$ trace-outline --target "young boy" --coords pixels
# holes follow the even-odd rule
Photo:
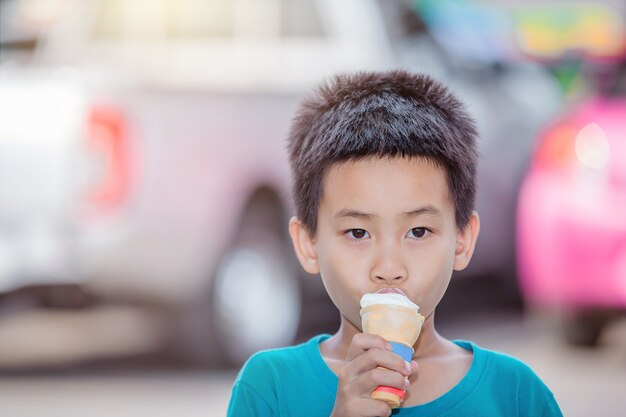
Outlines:
[[[435,330],[434,313],[451,279],[452,271],[467,268],[480,230],[479,215],[473,210],[476,188],[476,128],[461,104],[443,85],[428,77],[403,71],[341,75],[320,86],[317,91],[302,103],[289,135],[289,151],[294,180],[294,194],[297,216],[290,220],[289,230],[299,262],[308,273],[321,275],[324,286],[341,315],[341,325],[334,335],[319,335],[301,345],[257,353],[247,361],[234,384],[228,416],[388,416],[393,412],[387,403],[369,398],[372,391],[380,385],[406,390],[404,402],[394,413],[400,416],[562,416],[553,395],[531,369],[514,358],[480,348],[471,342],[446,340]],[[426,318],[409,367],[380,336],[362,333],[359,301],[363,295],[387,288],[399,289],[420,307],[420,311]]]

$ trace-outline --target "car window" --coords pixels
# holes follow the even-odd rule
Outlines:
[[[102,4],[97,14],[92,36],[96,40],[134,41],[149,40],[173,40],[189,38],[224,38],[234,36],[236,19],[235,12],[247,13],[246,1],[218,0],[106,0]],[[328,36],[320,14],[318,1],[313,0],[278,0],[278,8],[268,8],[279,12],[279,36],[283,38],[319,38]],[[258,20],[267,17],[267,12],[245,17],[247,26],[240,35],[262,38],[273,32],[276,34],[276,29],[268,31],[265,27],[269,24]],[[269,7],[273,2],[267,2]]]
[[[228,37],[233,35],[233,2],[229,0],[169,0],[168,5],[169,7],[168,14],[167,37],[175,38],[180,37]]]
[[[233,33],[233,2],[229,0],[105,0],[98,12],[92,35],[97,40],[160,40],[188,38],[230,37]]]
[[[324,27],[320,12],[318,3],[313,0],[281,0],[280,5],[280,36],[284,38],[299,37],[327,37],[327,32]]]

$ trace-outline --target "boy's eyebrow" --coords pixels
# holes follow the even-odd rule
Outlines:
[[[442,216],[442,214],[440,210],[433,206],[429,205],[427,206],[421,207],[417,209],[404,213],[405,218],[406,217],[413,217],[418,216],[423,214],[427,215],[436,216]]]
[[[377,215],[361,212],[357,210],[349,209],[343,209],[336,213],[334,217],[337,218],[350,217],[355,218],[366,219],[370,219],[378,216],[375,216]]]

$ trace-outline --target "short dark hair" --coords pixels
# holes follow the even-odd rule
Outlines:
[[[337,75],[319,85],[310,96],[303,99],[293,120],[288,139],[288,149],[293,179],[293,194],[297,217],[312,235],[316,234],[318,209],[323,195],[323,180],[329,168],[335,163],[372,157],[422,157],[444,168],[455,209],[455,220],[458,228],[465,229],[475,204],[477,154],[476,145],[477,131],[474,122],[465,110],[462,102],[441,83],[426,75],[400,70],[384,72],[360,72]]]

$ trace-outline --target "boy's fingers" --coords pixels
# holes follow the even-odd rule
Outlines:
[[[379,386],[384,386],[393,387],[402,390],[406,390],[409,385],[409,381],[402,375],[396,372],[381,368],[376,368],[360,376],[357,382],[359,386],[359,391],[363,393],[366,398],[368,398],[374,389]]]
[[[401,374],[404,376],[410,375],[411,371],[404,360],[398,355],[389,351],[378,349],[370,349],[352,360],[346,367],[347,378],[351,380],[368,371],[379,367],[383,367]]]
[[[383,350],[390,350],[391,345],[387,342],[381,337],[377,335],[370,334],[364,333],[357,333],[353,338],[348,350],[346,358],[347,361],[350,361],[364,352],[371,349],[377,348]]]

